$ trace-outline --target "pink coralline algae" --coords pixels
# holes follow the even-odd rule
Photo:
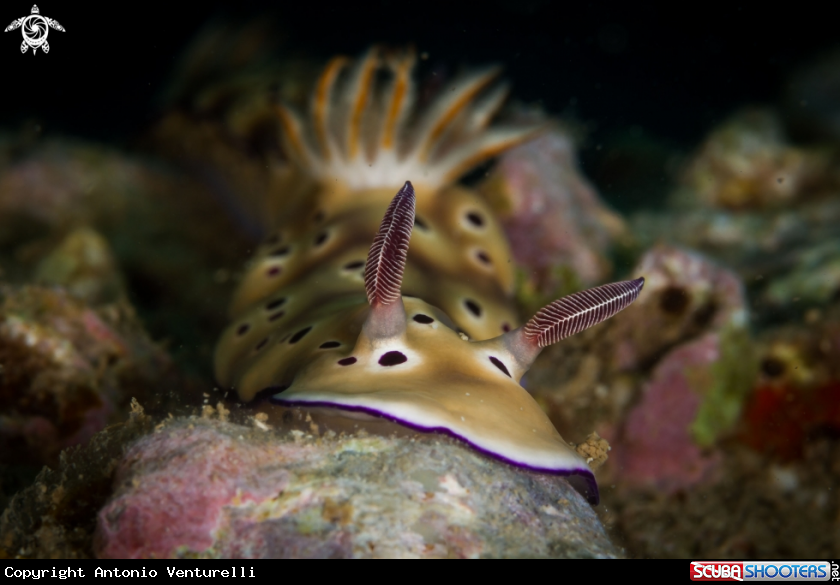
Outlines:
[[[100,513],[97,552],[101,558],[162,558],[171,556],[181,549],[199,552],[210,548],[215,543],[214,533],[220,527],[224,508],[236,509],[281,497],[289,484],[290,472],[282,466],[266,467],[259,464],[264,449],[256,445],[243,444],[234,437],[215,435],[206,429],[183,429],[176,433],[159,433],[149,437],[129,451],[118,472],[116,482],[124,492],[131,487],[130,474],[139,466],[143,467],[143,488],[118,496]],[[298,458],[306,456],[307,447],[297,448],[293,444],[290,448]],[[281,460],[289,456],[281,451],[273,454]],[[305,505],[304,496],[298,505]]]
[[[180,418],[165,423],[130,447],[117,468],[112,497],[98,515],[93,552],[100,558],[169,558],[186,556],[203,558],[374,557],[537,557],[615,556],[592,509],[564,478],[521,470],[489,459],[445,437],[430,435],[388,438],[360,433],[336,435],[330,431],[321,436],[294,430],[284,436],[256,419],[254,428],[206,418]]]
[[[499,211],[517,263],[530,273],[537,274],[537,287],[546,293],[549,286],[568,286],[573,283],[552,281],[557,277],[552,272],[558,266],[569,268],[581,284],[592,284],[605,279],[610,270],[607,252],[612,243],[626,234],[622,219],[602,202],[594,188],[582,175],[577,166],[573,143],[566,133],[556,130],[547,133],[512,150],[501,157],[490,179],[485,182],[482,190]]]
[[[640,402],[628,413],[620,439],[614,441],[611,455],[613,468],[621,481],[628,485],[640,485],[667,492],[689,487],[710,478],[720,462],[720,453],[705,454],[692,437],[690,429],[698,414],[702,402],[709,369],[720,357],[719,336],[712,333],[676,348],[658,364],[644,390]]]

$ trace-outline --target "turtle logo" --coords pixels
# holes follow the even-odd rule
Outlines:
[[[49,27],[62,32],[66,31],[57,21],[40,15],[37,5],[33,5],[30,16],[20,18],[14,21],[6,28],[4,32],[22,28],[23,41],[20,48],[23,54],[31,47],[34,55],[39,47],[44,53],[48,53],[50,48],[47,39]]]

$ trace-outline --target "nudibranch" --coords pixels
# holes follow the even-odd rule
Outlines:
[[[376,415],[421,431],[442,431],[493,457],[521,467],[557,474],[582,476],[590,502],[599,501],[594,476],[583,460],[563,439],[535,401],[519,382],[542,348],[608,318],[631,303],[641,291],[643,279],[619,282],[572,294],[546,306],[522,327],[515,328],[511,255],[502,232],[486,203],[475,192],[453,184],[467,169],[532,136],[534,128],[488,128],[504,97],[505,88],[490,88],[496,70],[479,71],[455,81],[420,114],[413,117],[412,53],[386,56],[374,48],[354,65],[339,57],[328,64],[317,83],[312,101],[310,124],[285,105],[277,108],[286,148],[302,177],[298,185],[282,195],[277,228],[257,251],[231,303],[232,322],[218,342],[215,359],[216,379],[246,402],[268,389],[278,404],[331,409],[338,413]]]

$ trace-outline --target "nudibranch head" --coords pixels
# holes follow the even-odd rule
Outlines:
[[[465,441],[477,449],[512,464],[539,471],[585,477],[590,501],[598,501],[593,475],[579,455],[562,438],[542,410],[519,382],[542,347],[605,319],[632,303],[641,289],[644,279],[610,284],[566,297],[542,309],[526,326],[485,341],[465,340],[442,312],[420,299],[401,296],[400,291],[414,215],[415,197],[411,184],[407,182],[390,204],[369,252],[365,273],[366,299],[360,294],[346,298],[332,307],[324,307],[321,315],[314,314],[293,333],[267,343],[246,346],[250,354],[232,377],[238,393],[246,400],[265,388],[283,388],[272,400],[285,405],[336,408],[381,416],[419,430],[444,432]],[[227,335],[240,336],[241,330],[228,331]]]

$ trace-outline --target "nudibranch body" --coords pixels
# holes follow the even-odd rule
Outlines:
[[[563,439],[519,381],[542,347],[603,320],[630,304],[641,290],[643,279],[606,285],[554,301],[519,329],[512,301],[513,278],[508,245],[487,204],[470,190],[452,184],[465,170],[532,135],[534,128],[496,129],[487,126],[504,98],[504,89],[487,91],[496,71],[478,72],[455,82],[415,120],[410,120],[414,89],[411,78],[412,54],[387,58],[372,50],[351,68],[343,58],[331,61],[317,83],[308,125],[285,106],[278,109],[286,146],[302,177],[297,188],[283,194],[277,229],[259,249],[231,303],[232,322],[218,342],[215,365],[217,380],[248,402],[263,390],[275,389],[273,400],[284,405],[334,408],[337,413],[359,412],[384,417],[418,430],[447,432],[489,455],[519,466],[551,473],[584,476],[590,501],[597,502],[597,487],[589,467]]]

